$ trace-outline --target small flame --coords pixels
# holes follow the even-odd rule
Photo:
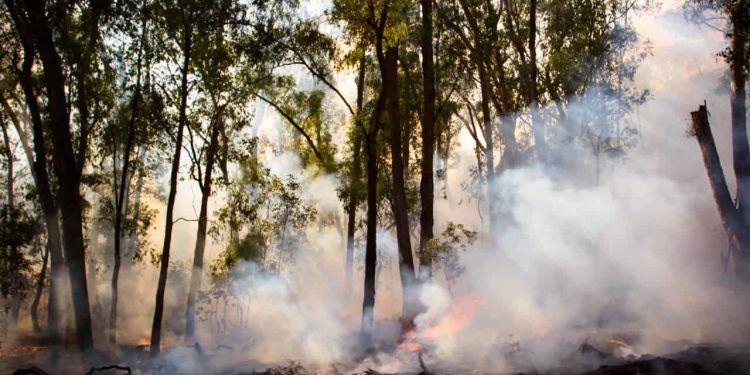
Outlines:
[[[464,327],[473,316],[479,301],[478,295],[469,295],[458,300],[450,309],[446,315],[442,318],[438,324],[423,331],[419,336],[426,338],[434,338],[453,333]]]
[[[138,346],[146,346],[150,345],[150,339],[148,338],[142,338],[138,340],[136,344]]]
[[[452,305],[447,313],[442,317],[438,323],[420,332],[411,331],[407,332],[403,335],[403,342],[398,346],[397,351],[420,352],[424,350],[424,346],[419,343],[419,339],[433,339],[451,334],[456,332],[466,325],[474,315],[479,299],[477,295],[469,295],[458,300]]]

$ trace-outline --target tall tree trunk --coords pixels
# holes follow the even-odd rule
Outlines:
[[[131,155],[136,133],[136,123],[141,97],[141,78],[142,56],[146,35],[146,18],[144,17],[141,24],[141,35],[136,66],[136,83],[133,93],[130,116],[128,124],[126,142],[122,158],[122,164],[119,182],[117,179],[117,167],[113,165],[113,172],[115,179],[115,198],[114,243],[114,258],[111,282],[111,297],[109,323],[109,343],[112,350],[116,350],[117,338],[117,316],[119,289],[118,291],[119,276],[122,262],[121,247],[123,237],[122,230],[124,216],[127,211],[127,198],[129,191],[128,187],[130,179]],[[114,151],[117,147],[115,138]]]
[[[133,196],[133,210],[132,221],[136,227],[136,231],[132,239],[128,242],[125,261],[125,265],[126,269],[133,264],[133,259],[134,253],[139,251],[139,247],[140,245],[138,237],[137,228],[141,213],[141,203],[145,178],[145,158],[147,149],[145,145],[140,145],[139,148],[137,160],[137,174]]]
[[[538,100],[537,77],[538,71],[537,67],[536,48],[536,37],[537,29],[536,25],[537,15],[537,0],[530,0],[529,31],[529,39],[528,43],[529,53],[529,90],[530,108],[532,120],[532,128],[537,156],[539,160],[542,164],[546,163],[548,157],[545,136],[545,126],[541,118]]]
[[[362,344],[366,347],[370,345],[373,326],[376,287],[375,282],[377,259],[377,191],[378,169],[377,133],[370,131],[366,136],[365,146],[367,158],[366,162],[367,180],[367,218],[364,283],[363,310],[361,324],[361,338]],[[379,121],[380,113],[382,113],[382,108],[376,108],[373,117],[373,121]]]
[[[196,296],[201,284],[207,229],[207,223],[208,201],[211,195],[213,169],[216,156],[218,149],[218,140],[221,128],[223,128],[223,117],[224,107],[220,106],[217,110],[213,123],[206,159],[204,178],[201,189],[201,202],[194,254],[190,286],[187,303],[186,324],[186,339],[188,343],[193,340],[195,332],[195,312]]]
[[[33,152],[28,142],[28,135],[19,120],[17,115],[10,106],[7,100],[4,96],[0,95],[0,103],[13,124],[23,148],[26,159],[30,169],[35,186],[39,189],[39,183],[34,168],[35,165]],[[41,326],[38,319],[38,307],[42,297],[44,284],[47,276],[47,266],[49,262],[49,247],[46,246],[43,257],[43,261],[37,282],[34,300],[33,300],[30,313],[34,332],[38,333],[41,332]],[[34,244],[39,248],[38,242]]]
[[[432,255],[427,253],[427,244],[434,237],[433,228],[435,220],[433,207],[435,196],[434,168],[433,163],[435,151],[435,66],[432,45],[432,0],[422,0],[422,85],[424,92],[424,100],[422,104],[422,176],[419,186],[419,197],[422,209],[419,215],[419,224],[420,228],[419,247],[420,254],[419,263],[419,273],[421,278],[428,279],[432,277]]]
[[[434,222],[434,172],[435,116],[435,103],[436,97],[433,50],[432,0],[421,0],[422,10],[422,22],[423,26],[421,44],[424,98],[423,103],[422,126],[422,149],[420,195],[421,208],[420,217],[420,265],[419,270],[420,278],[426,280],[431,278],[432,255],[428,253],[427,244],[434,236],[433,230]]]
[[[3,151],[7,160],[6,181],[6,201],[7,209],[6,214],[11,221],[15,215],[14,172],[14,157],[7,129],[7,125],[3,117],[0,117],[0,128],[2,132],[4,143]],[[11,295],[11,321],[14,325],[17,324],[22,296],[21,292],[16,292]],[[18,254],[18,248],[14,246],[11,250],[11,254],[15,255]]]
[[[67,264],[71,287],[76,327],[77,342],[81,350],[87,350],[93,347],[93,341],[85,262],[85,246],[83,234],[82,199],[80,192],[80,171],[73,151],[65,89],[65,77],[63,73],[61,60],[54,44],[52,33],[46,14],[44,3],[40,0],[26,0],[26,7],[32,34],[43,66],[44,78],[47,95],[53,145],[53,160],[59,185],[63,229],[65,233],[64,240],[65,259]]]
[[[737,182],[737,190],[740,214],[745,222],[750,222],[750,149],[748,142],[746,111],[746,86],[747,81],[746,70],[748,65],[747,60],[746,46],[748,42],[748,7],[748,2],[744,0],[737,2],[730,16],[732,24],[731,55],[730,65],[731,77],[731,113],[733,148],[733,161],[734,171]]]
[[[4,144],[3,151],[7,160],[6,181],[6,200],[7,210],[5,213],[11,221],[14,216],[15,206],[14,183],[14,157],[10,139],[7,130],[7,125],[3,117],[0,117],[0,128],[2,132]],[[20,306],[22,299],[22,295],[19,291],[11,295],[11,321],[14,325],[17,323],[19,314]],[[18,252],[18,248],[13,246],[11,253],[14,257]]]
[[[489,77],[484,62],[475,60],[479,76],[482,117],[482,132],[485,143],[484,151],[487,173],[487,191],[488,215],[488,223],[489,233],[494,233],[497,228],[497,224],[496,220],[497,216],[495,205],[494,189],[495,173],[494,148],[494,143],[493,128],[491,118],[492,115],[490,107],[491,95]]]
[[[18,72],[19,80],[23,90],[26,103],[30,113],[35,157],[32,164],[32,168],[41,207],[44,214],[45,226],[47,233],[46,251],[50,253],[50,287],[47,304],[47,333],[54,339],[58,338],[59,330],[60,302],[59,298],[62,294],[63,287],[60,283],[65,272],[58,209],[53,197],[46,164],[47,156],[42,119],[32,82],[31,69],[33,65],[33,51],[24,42],[24,60],[22,70]],[[17,130],[20,134],[24,133],[18,123]]]
[[[385,108],[386,97],[384,85],[381,83],[381,90],[372,114],[370,129],[366,131],[365,137],[367,186],[367,217],[364,284],[363,307],[360,335],[360,341],[364,347],[369,347],[371,343],[373,324],[376,288],[377,246],[377,209],[378,196],[377,192],[378,178],[378,147],[377,136],[379,131],[382,114]],[[376,50],[380,67],[384,64],[384,58],[382,50],[382,36],[376,40]],[[383,71],[381,68],[381,77]]]
[[[192,37],[192,31],[184,29],[183,59],[181,72],[180,101],[178,129],[175,141],[175,149],[172,162],[170,181],[170,190],[167,203],[166,212],[165,231],[155,305],[151,336],[150,351],[152,355],[157,355],[160,351],[161,332],[164,304],[164,299],[169,263],[173,223],[173,214],[176,195],[183,135],[187,120],[186,110],[189,87],[188,77],[191,59]]]
[[[347,210],[348,219],[347,228],[346,267],[345,272],[344,285],[345,289],[350,291],[353,268],[354,242],[356,227],[356,212],[359,201],[359,186],[362,170],[361,154],[362,144],[362,137],[359,133],[358,127],[353,134],[353,142],[352,173],[350,187],[349,185],[350,195]],[[364,98],[364,94],[366,63],[365,57],[360,59],[357,83],[356,116],[355,120],[355,125],[361,122],[360,116]]]
[[[383,85],[386,89],[389,132],[389,139],[391,155],[393,212],[399,253],[399,266],[401,281],[403,302],[403,317],[407,323],[413,318],[412,299],[411,295],[415,277],[414,263],[411,248],[405,188],[404,165],[402,157],[402,127],[399,106],[398,75],[397,69],[398,47],[387,47],[385,54],[385,74],[383,78]]]
[[[60,234],[58,209],[53,198],[47,167],[47,154],[44,136],[44,128],[32,76],[32,70],[36,53],[33,46],[33,39],[28,21],[18,13],[18,9],[12,1],[6,0],[6,4],[11,11],[11,15],[19,35],[24,52],[22,68],[16,72],[24,94],[24,98],[30,114],[35,158],[30,163],[44,217],[47,234],[46,250],[50,253],[51,263],[50,289],[48,294],[47,315],[47,333],[52,336],[53,340],[58,338],[60,309],[58,305],[62,289],[60,283],[64,274],[64,265],[61,234]],[[14,115],[14,123],[21,139],[25,139],[25,133]],[[12,111],[6,100],[3,97],[3,105],[7,111]],[[29,146],[24,146],[26,150]]]

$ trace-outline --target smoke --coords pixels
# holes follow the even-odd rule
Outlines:
[[[604,343],[613,338],[628,342],[623,354],[662,353],[683,348],[686,342],[735,344],[747,337],[750,327],[744,313],[746,301],[734,292],[731,277],[724,272],[725,239],[718,222],[696,142],[685,135],[688,113],[707,99],[723,160],[728,160],[728,99],[717,87],[725,68],[710,52],[722,50],[723,38],[685,22],[678,10],[667,8],[664,12],[642,16],[636,21],[640,34],[652,42],[654,55],[642,65],[635,84],[651,89],[654,97],[628,119],[640,133],[639,143],[623,158],[602,160],[597,181],[593,154],[583,145],[555,149],[560,162],[549,168],[530,166],[503,172],[495,182],[493,198],[499,207],[500,229],[490,238],[484,232],[486,217],[462,189],[474,160],[471,138],[462,133],[458,151],[450,161],[446,184],[447,198],[436,201],[436,232],[440,232],[448,222],[460,223],[480,232],[482,239],[458,255],[465,272],[449,289],[438,271],[435,281],[423,287],[419,297],[426,310],[418,317],[413,341],[426,348],[425,361],[436,368],[493,371],[520,369],[550,370],[566,362],[583,342]],[[266,163],[275,175],[293,174],[302,182],[303,200],[335,221],[310,226],[305,242],[295,251],[293,264],[277,275],[262,274],[253,263],[242,264],[231,284],[230,326],[221,328],[221,323],[202,322],[202,339],[215,345],[231,345],[235,352],[217,354],[225,366],[240,366],[242,358],[269,365],[295,360],[320,369],[335,363],[352,370],[374,367],[384,371],[417,369],[415,354],[395,350],[401,327],[396,320],[401,307],[395,244],[389,231],[380,230],[378,280],[375,322],[379,352],[359,362],[354,350],[361,312],[362,246],[357,247],[354,287],[342,287],[345,241],[340,203],[335,194],[338,177],[304,172],[297,157],[285,152]],[[598,110],[586,95],[569,112],[573,115]]]
[[[659,354],[684,347],[685,342],[735,344],[750,336],[746,298],[739,296],[724,269],[725,238],[712,200],[696,141],[685,136],[689,112],[707,100],[712,124],[725,168],[730,168],[729,103],[726,93],[716,89],[727,68],[712,55],[724,47],[723,36],[687,23],[678,11],[666,4],[662,13],[641,15],[634,21],[643,39],[650,39],[654,54],[640,67],[635,85],[651,89],[654,97],[629,118],[640,133],[639,143],[623,158],[603,160],[597,182],[593,155],[582,146],[554,149],[559,160],[586,160],[582,163],[560,162],[549,168],[529,166],[503,172],[494,183],[492,198],[498,205],[499,230],[487,236],[485,206],[461,188],[471,177],[469,170],[476,163],[472,139],[462,131],[458,148],[449,161],[445,184],[447,199],[435,200],[436,234],[452,221],[478,232],[481,239],[457,255],[464,272],[449,288],[441,272],[418,293],[425,310],[416,320],[416,330],[410,340],[424,347],[424,359],[429,369],[497,371],[554,369],[567,361],[583,342],[605,342],[613,337],[629,342],[628,354]],[[361,311],[364,242],[356,247],[353,286],[344,286],[346,219],[336,193],[340,177],[304,170],[298,157],[288,151],[279,155],[263,154],[270,173],[282,177],[292,174],[300,183],[301,200],[318,210],[317,221],[308,226],[290,264],[277,274],[269,274],[251,262],[240,262],[226,287],[214,289],[199,313],[197,340],[210,360],[195,355],[195,348],[181,347],[180,334],[184,320],[186,266],[192,258],[196,223],[182,222],[176,226],[172,253],[178,266],[170,268],[165,329],[171,335],[164,359],[177,371],[261,368],[294,360],[327,373],[332,367],[354,371],[370,367],[383,371],[418,370],[416,353],[397,349],[402,327],[397,319],[402,307],[396,246],[392,231],[381,227],[378,236],[378,269],[375,317],[376,352],[364,358],[356,350]],[[121,284],[121,341],[133,343],[149,337],[156,268],[141,263],[123,273]],[[195,218],[198,195],[193,182],[181,181],[175,215]],[[254,121],[256,134],[268,134],[279,145],[283,143],[273,131],[280,125],[269,117]],[[209,241],[206,264],[210,264],[226,244]],[[584,96],[573,110],[595,111],[597,107]],[[161,244],[163,222],[152,232],[152,243]],[[220,193],[211,200],[212,212],[226,196]]]

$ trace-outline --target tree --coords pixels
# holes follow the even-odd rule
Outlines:
[[[750,195],[750,147],[748,143],[746,109],[746,91],[748,64],[747,53],[750,41],[750,2],[743,0],[692,0],[685,3],[687,13],[694,21],[710,25],[709,21],[714,15],[725,16],[728,20],[725,34],[730,40],[730,46],[719,55],[724,57],[729,66],[731,87],[730,104],[731,115],[733,168],[737,186],[736,205],[732,204],[713,140],[708,122],[707,109],[702,105],[698,112],[693,112],[693,126],[692,131],[698,138],[719,212],[730,240],[730,247],[735,258],[735,274],[744,282],[750,282],[750,240],[746,238],[747,226],[750,221],[750,205],[746,201],[746,197]]]
[[[54,23],[48,16],[44,2],[40,0],[31,0],[24,3],[12,0],[4,0],[12,16],[16,31],[25,45],[34,46],[41,60],[44,76],[53,149],[53,162],[59,184],[60,208],[62,215],[62,225],[65,233],[64,240],[65,258],[71,284],[78,345],[83,350],[90,349],[93,345],[91,326],[91,319],[85,268],[85,247],[83,235],[82,199],[80,193],[80,175],[81,169],[73,150],[65,85],[66,81],[59,52],[56,47],[52,30]],[[32,54],[33,50],[25,48],[25,53]]]
[[[160,262],[160,269],[155,302],[155,307],[151,334],[150,351],[152,355],[158,354],[160,349],[164,299],[170,256],[172,231],[174,222],[173,213],[176,196],[184,130],[187,123],[187,109],[190,86],[189,77],[191,69],[193,48],[198,33],[202,32],[205,25],[202,21],[206,21],[210,15],[207,8],[213,5],[204,2],[186,1],[168,2],[159,3],[154,12],[157,17],[158,27],[163,28],[165,46],[178,54],[182,60],[179,67],[180,82],[178,88],[179,102],[177,106],[178,117],[174,139],[174,153],[171,166],[169,195],[167,200],[165,230]]]
[[[433,48],[433,31],[432,0],[421,0],[422,14],[422,33],[421,42],[424,101],[422,111],[422,152],[420,194],[421,209],[420,216],[420,255],[420,278],[429,278],[431,274],[431,260],[429,256],[424,256],[427,245],[434,236],[433,230],[434,222],[434,187],[433,170],[435,134],[435,103],[436,99]]]
[[[114,349],[117,343],[118,289],[119,276],[122,262],[123,223],[127,212],[127,198],[129,194],[129,183],[131,179],[131,155],[136,142],[137,122],[142,96],[141,89],[144,46],[147,39],[147,22],[145,14],[146,4],[144,0],[140,10],[141,23],[140,34],[136,39],[137,47],[137,55],[135,63],[135,82],[130,103],[130,113],[128,121],[119,179],[117,173],[117,167],[113,166],[115,211],[114,224],[114,258],[111,282],[111,296],[109,322],[109,345]],[[117,163],[117,140],[113,144],[113,163]]]

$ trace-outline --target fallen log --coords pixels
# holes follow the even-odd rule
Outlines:
[[[126,371],[127,374],[132,374],[132,371],[130,367],[117,365],[108,365],[110,366],[106,366],[95,368],[91,368],[88,372],[87,370],[86,375],[91,375],[97,372],[112,370],[117,370]]]
[[[37,366],[33,366],[27,369],[19,369],[14,371],[12,375],[50,375],[50,374],[40,368],[36,367]]]

